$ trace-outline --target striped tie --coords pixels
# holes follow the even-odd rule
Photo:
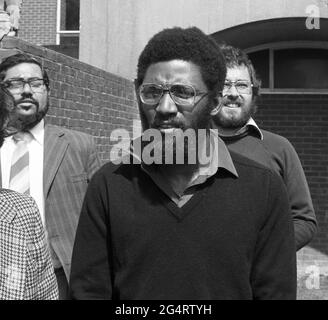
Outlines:
[[[10,180],[9,185],[9,189],[14,190],[20,193],[25,193],[29,194],[30,190],[29,162],[29,153],[27,144],[31,138],[31,134],[27,133],[17,133],[13,138],[15,142],[15,149],[13,153],[11,164]]]

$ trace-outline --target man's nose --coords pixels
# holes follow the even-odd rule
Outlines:
[[[228,96],[238,97],[240,95],[236,87],[234,86],[236,85],[231,85],[231,86],[227,93],[225,94]]]
[[[175,103],[171,97],[169,93],[170,92],[165,92],[163,95],[156,108],[156,112],[163,114],[176,114],[178,111],[177,107]]]
[[[28,94],[33,94],[30,84],[26,82],[25,84],[24,82],[23,89],[23,93]]]

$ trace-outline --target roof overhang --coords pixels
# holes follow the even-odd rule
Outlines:
[[[289,18],[281,18],[257,21],[235,26],[230,28],[213,33],[212,35],[216,41],[220,43],[224,42],[233,46],[245,49],[264,44],[269,43],[285,41],[328,41],[328,18],[320,18],[319,23],[320,29],[308,29],[306,26],[306,21],[307,17],[291,17]]]

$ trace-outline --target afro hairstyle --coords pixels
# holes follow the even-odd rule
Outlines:
[[[156,63],[174,60],[180,60],[189,61],[200,67],[203,80],[210,92],[216,95],[222,91],[224,82],[226,75],[226,68],[224,58],[220,51],[217,43],[209,36],[208,36],[199,29],[195,27],[185,28],[176,27],[168,29],[164,29],[152,37],[147,44],[141,54],[138,61],[136,84],[138,88],[142,83],[149,66]]]

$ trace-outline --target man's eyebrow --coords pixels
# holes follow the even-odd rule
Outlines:
[[[24,80],[28,80],[43,79],[39,77],[38,77],[22,78],[24,77],[12,77],[14,78],[10,78],[3,81],[4,82],[9,81]]]
[[[232,80],[227,79],[224,81],[231,82],[245,81],[251,81],[247,79],[242,79]]]

